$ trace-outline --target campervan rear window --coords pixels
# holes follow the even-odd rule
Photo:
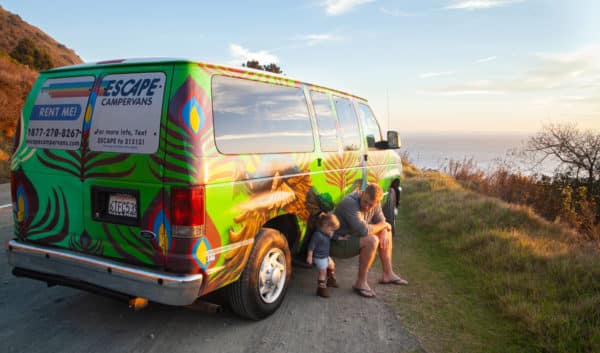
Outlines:
[[[93,76],[84,76],[47,79],[42,86],[31,111],[26,137],[27,145],[35,148],[76,150],[80,148],[84,129],[90,128],[89,139],[90,150],[97,151],[135,153],[153,153],[158,149],[163,100],[166,77],[162,72],[137,73],[108,75],[97,79]],[[91,126],[86,126],[91,120]]]
[[[95,76],[80,76],[76,77],[49,79],[44,82],[37,96],[29,118],[28,128],[26,132],[26,141],[28,146],[34,148],[55,149],[74,150],[79,149],[82,136],[82,126],[89,95],[95,80]]]
[[[314,144],[311,125],[306,100],[302,89],[223,76],[214,76],[212,82],[212,94],[215,140],[218,150],[225,154],[268,153],[297,152],[309,152],[314,150]]]

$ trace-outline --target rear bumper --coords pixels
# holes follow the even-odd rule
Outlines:
[[[40,280],[40,276],[26,275],[35,272],[46,275],[50,282],[57,284],[63,284],[85,289],[89,285],[132,296],[143,297],[155,302],[171,305],[188,305],[193,303],[199,295],[203,279],[202,274],[184,275],[179,275],[156,271],[71,251],[24,243],[17,240],[11,240],[6,244],[9,264],[16,269],[21,269],[26,271],[18,271],[19,275]],[[82,286],[72,285],[77,282]]]

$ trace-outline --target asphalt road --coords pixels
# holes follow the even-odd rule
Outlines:
[[[234,315],[225,307],[222,313],[209,313],[151,303],[147,308],[136,312],[130,310],[125,303],[82,291],[58,286],[48,288],[45,283],[13,276],[7,263],[6,254],[4,250],[0,254],[0,352],[160,352],[378,352],[419,352],[423,351],[416,339],[404,329],[402,324],[381,299],[386,291],[403,289],[372,285],[380,297],[373,299],[360,298],[350,290],[355,275],[357,259],[338,261],[338,279],[342,288],[332,289],[330,299],[323,299],[314,295],[316,288],[316,269],[294,268],[292,281],[283,304],[275,314],[260,322],[247,321]],[[12,207],[0,208],[0,239],[3,243],[12,238]],[[10,203],[9,184],[0,184],[0,206]],[[370,282],[375,284],[379,273],[375,269],[370,275]]]

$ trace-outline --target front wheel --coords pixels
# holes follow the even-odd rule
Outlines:
[[[227,287],[227,297],[233,311],[239,315],[250,319],[257,320],[264,318],[275,312],[281,304],[285,295],[291,274],[291,256],[286,238],[278,230],[263,228],[255,239],[254,246],[244,270],[241,276],[238,280]]]

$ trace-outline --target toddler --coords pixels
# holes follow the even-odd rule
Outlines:
[[[334,214],[326,213],[322,213],[318,216],[317,225],[317,229],[313,234],[308,246],[307,263],[314,264],[319,269],[318,280],[317,295],[325,298],[329,297],[329,295],[327,287],[338,287],[335,275],[335,263],[329,256],[330,240],[340,225],[339,221]],[[335,240],[344,240],[345,237],[339,237]]]

